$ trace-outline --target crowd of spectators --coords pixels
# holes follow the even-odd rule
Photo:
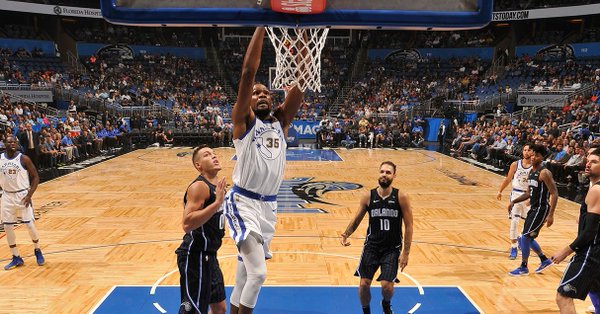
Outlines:
[[[531,30],[531,33],[525,33],[520,36],[519,45],[530,45],[553,44],[560,44],[565,38],[568,32],[565,30],[553,30],[537,31]]]
[[[525,56],[508,65],[502,78],[486,73],[490,64],[477,58],[465,58],[441,59],[400,57],[369,61],[363,74],[351,86],[338,113],[328,114],[326,109],[335,101],[356,57],[357,47],[344,45],[328,45],[322,53],[322,93],[308,93],[297,115],[297,119],[314,120],[324,118],[317,138],[318,146],[347,147],[422,147],[424,140],[424,123],[422,118],[409,119],[408,111],[412,106],[440,96],[449,99],[477,98],[478,88],[495,85],[502,79],[518,78],[524,88],[550,90],[570,86],[579,86],[597,79],[600,71],[587,61],[545,59],[542,55],[531,57]],[[81,95],[87,99],[98,99],[108,106],[133,107],[150,107],[156,103],[168,109],[168,114],[162,115],[148,110],[131,115],[130,129],[149,133],[149,143],[170,144],[173,140],[173,131],[201,133],[211,137],[214,144],[228,146],[231,142],[231,125],[229,117],[232,104],[219,78],[205,61],[168,55],[140,54],[126,57],[119,54],[100,54],[83,59],[87,72],[22,71],[17,60],[41,58],[40,51],[1,49],[0,54],[0,81],[35,82],[60,86],[63,90]],[[71,112],[65,121],[39,128],[39,132],[62,140],[74,122],[82,130],[72,138],[75,148],[62,159],[62,154],[55,154],[53,159],[48,157],[47,166],[68,161],[87,154],[87,150],[81,147],[82,134],[118,134],[110,137],[101,145],[115,146],[119,141],[119,129],[124,128],[121,122],[98,125],[85,120],[84,106],[79,106],[80,111]],[[490,132],[488,123],[482,123],[486,128],[474,126],[481,137],[485,136],[488,146],[479,144],[473,153],[478,158],[496,159],[504,149],[502,139],[509,145],[515,145],[519,139],[507,136],[519,130],[538,127],[547,123],[530,120],[513,123],[495,122],[502,132]],[[421,39],[412,43],[444,47],[478,45],[495,39],[491,31],[482,31],[473,37],[471,32],[434,33],[430,36],[416,36]],[[221,41],[218,52],[235,91],[247,39],[241,37]],[[274,52],[267,40],[261,68],[257,76],[259,82],[268,83],[270,67],[274,66]],[[109,25],[116,37],[137,37],[144,42],[145,32],[138,36],[135,29]],[[584,117],[573,114],[577,123],[599,113],[594,112]],[[457,151],[469,154],[464,145]],[[278,94],[275,102],[283,100],[282,94]],[[91,34],[106,32],[92,29]],[[466,42],[467,37],[475,42]]]
[[[123,26],[111,24],[102,20],[95,20],[91,21],[65,24],[68,31],[76,41],[90,43],[119,44],[130,44],[156,46],[195,47],[199,47],[201,43],[200,29],[196,28],[175,28],[153,27],[141,27]]]
[[[366,106],[355,111],[342,110],[334,117],[327,115],[321,120],[319,130],[316,135],[317,147],[345,147],[349,149],[354,148],[422,148],[424,141],[424,131],[425,121],[419,117],[415,117],[411,120],[408,116],[390,112],[389,113],[383,112],[371,111],[372,107]]]
[[[586,28],[582,31],[581,35],[579,35],[575,41],[576,42],[580,42],[584,43],[589,42],[599,42],[600,40],[600,28],[596,27],[592,27],[590,28]]]
[[[495,37],[491,29],[487,28],[487,30],[442,32],[414,32],[415,39],[414,47],[419,48],[444,48],[467,47],[488,47],[493,46]]]
[[[369,35],[369,46],[372,48],[400,48],[404,49],[421,48],[451,48],[474,47],[489,47],[494,45],[496,38],[493,29],[488,27],[483,30],[467,31],[436,32],[426,31],[387,31],[371,32]]]
[[[475,122],[455,125],[455,135],[446,142],[450,145],[451,155],[458,157],[465,157],[494,165],[503,169],[508,167],[512,161],[519,159],[524,145],[529,144],[542,144],[547,147],[548,153],[546,166],[550,169],[559,185],[564,185],[571,189],[580,188],[586,179],[581,175],[585,165],[585,155],[591,144],[600,145],[600,137],[593,136],[600,131],[600,111],[598,107],[598,97],[594,94],[590,97],[576,96],[561,108],[550,110],[536,118],[511,117],[510,115],[497,116],[491,119],[484,116]]]
[[[31,52],[23,48],[19,48],[14,51],[9,48],[0,48],[0,81],[10,84],[27,84],[40,87],[53,85],[61,82],[64,72],[64,68],[59,58],[45,56],[41,49],[34,48]]]
[[[523,89],[532,90],[537,92],[546,91],[555,91],[563,89],[571,89],[575,90],[586,84],[598,81],[600,77],[600,60],[596,59],[584,59],[578,60],[561,58],[559,59],[541,54],[534,56],[530,56],[526,54],[520,58],[516,59],[506,67],[506,77],[510,79],[519,80],[519,89]]]
[[[31,25],[17,24],[6,24],[2,23],[0,30],[0,37],[10,38],[29,39],[48,40],[50,37],[44,32],[38,29]]]
[[[77,112],[76,109],[68,112],[66,118],[61,118],[50,116],[38,109],[36,105],[11,100],[5,93],[0,100],[0,139],[4,140],[9,135],[15,136],[19,142],[22,152],[29,156],[37,167],[42,170],[63,166],[125,146],[130,145],[127,126],[123,118],[119,116],[112,116],[107,113],[97,116],[90,116],[83,112]],[[0,141],[0,150],[4,150],[3,141]]]
[[[368,69],[365,74],[351,89],[344,106],[352,111],[357,104],[367,103],[378,108],[384,107],[388,111],[398,111],[438,96],[443,96],[450,99],[462,98],[463,93],[475,95],[477,88],[482,82],[489,63],[475,57],[469,58],[452,58],[447,60],[422,58],[418,59],[398,59],[374,60],[369,62]]]

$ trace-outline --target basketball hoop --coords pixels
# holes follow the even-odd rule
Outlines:
[[[298,28],[276,27],[267,27],[266,30],[276,52],[276,75],[272,82],[272,88],[279,89],[297,84],[298,88],[302,91],[308,89],[321,92],[321,82],[320,78],[321,70],[321,53],[326,41],[329,28]]]

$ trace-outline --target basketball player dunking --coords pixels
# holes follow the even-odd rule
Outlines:
[[[255,31],[245,54],[237,101],[232,111],[233,136],[237,159],[233,172],[233,186],[226,195],[226,215],[231,235],[237,245],[239,254],[235,283],[230,299],[232,313],[252,313],[262,285],[266,278],[266,259],[271,257],[269,246],[275,230],[277,202],[276,195],[282,182],[285,163],[286,137],[287,131],[303,100],[303,92],[295,85],[290,87],[283,105],[273,111],[273,101],[269,90],[263,85],[254,82],[260,61],[265,29],[259,26]]]
[[[512,190],[510,194],[510,201],[514,200],[521,195],[528,191],[528,178],[531,168],[531,154],[530,143],[523,146],[522,154],[523,158],[521,160],[515,161],[510,165],[509,171],[506,177],[501,184],[496,199],[501,200],[503,190],[507,187],[509,182],[512,180]],[[518,248],[517,242],[520,237],[520,233],[518,230],[519,221],[526,218],[527,213],[529,209],[529,202],[522,202],[512,206],[512,211],[508,213],[510,221],[509,237],[511,244],[509,259],[513,260],[517,258]]]
[[[522,251],[522,262],[520,266],[508,274],[514,276],[529,275],[528,264],[528,260],[531,248],[538,255],[541,261],[540,265],[534,272],[539,273],[552,265],[552,261],[544,255],[540,246],[535,240],[545,222],[548,228],[553,224],[554,218],[554,212],[557,204],[558,196],[558,192],[551,172],[542,166],[542,161],[547,151],[545,147],[539,144],[531,145],[532,153],[532,168],[528,177],[529,191],[511,201],[508,208],[509,212],[512,211],[512,207],[516,204],[530,199],[530,209],[528,213],[523,227],[521,243]]]
[[[408,196],[391,187],[393,180],[396,176],[396,165],[389,161],[385,161],[380,165],[379,180],[379,187],[372,189],[361,197],[358,212],[345,231],[341,235],[341,243],[345,246],[350,245],[348,238],[360,224],[366,213],[369,213],[369,225],[365,242],[359,265],[354,276],[360,276],[359,296],[364,313],[370,314],[370,302],[371,298],[370,287],[376,270],[381,267],[381,273],[377,280],[381,282],[383,299],[381,303],[385,314],[393,313],[391,307],[391,300],[394,290],[394,282],[398,282],[397,275],[399,265],[402,270],[407,266],[412,239],[413,229],[413,216]],[[402,243],[402,222],[405,226],[404,239],[404,247]]]

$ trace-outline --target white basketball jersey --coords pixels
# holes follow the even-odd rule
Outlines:
[[[253,192],[264,195],[276,195],[283,179],[286,156],[285,152],[287,146],[284,133],[280,123],[278,121],[273,123],[264,122],[256,117],[254,125],[250,127],[240,139],[234,139],[234,144],[236,151],[237,160],[233,172],[233,183],[240,187]]]
[[[17,155],[12,159],[8,159],[4,152],[0,156],[0,185],[3,190],[9,192],[14,192],[24,190],[29,188],[30,186],[29,176],[27,171],[21,163],[21,153],[17,153]]]
[[[517,163],[517,168],[514,174],[512,181],[512,188],[514,189],[518,189],[524,191],[528,191],[528,177],[531,169],[531,165],[527,168],[523,167],[522,162],[522,160],[518,160]]]

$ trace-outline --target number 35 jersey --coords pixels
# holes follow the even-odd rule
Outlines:
[[[365,244],[366,245],[374,246],[381,249],[400,248],[402,241],[402,213],[398,198],[398,190],[393,187],[391,194],[383,199],[377,192],[377,188],[371,190],[370,200],[367,209],[369,216],[369,224]]]
[[[282,182],[286,158],[286,145],[285,136],[282,128],[280,122],[264,122],[256,117],[252,125],[248,125],[246,132],[238,139],[233,140],[236,151],[237,161],[234,167],[233,176],[233,183],[240,187],[253,192],[264,195],[276,195]]]

